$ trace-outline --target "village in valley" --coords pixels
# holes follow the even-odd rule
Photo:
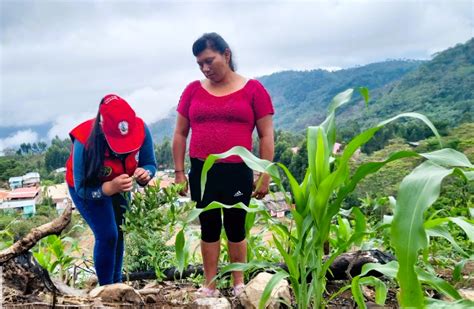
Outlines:
[[[40,174],[37,172],[29,172],[24,175],[12,177],[8,180],[9,189],[0,188],[0,211],[21,214],[25,218],[31,217],[35,215],[38,207],[41,207],[44,199],[50,199],[58,214],[61,214],[64,209],[70,204],[74,207],[66,182],[58,184],[45,186],[41,184]],[[270,212],[272,217],[282,217],[289,211],[289,207],[285,201],[284,195],[280,192],[266,196],[263,202]],[[149,185],[154,186],[157,182],[161,188],[166,188],[174,184],[174,170],[166,169],[156,173]],[[65,174],[67,168],[58,168],[53,172],[57,174]],[[188,197],[181,197],[179,202],[186,202],[191,199]],[[137,187],[138,191],[143,191],[143,188]],[[254,177],[259,177],[256,173]]]

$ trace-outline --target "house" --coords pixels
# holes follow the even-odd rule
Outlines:
[[[10,189],[15,190],[13,189],[20,188],[23,186],[23,177],[21,176],[17,176],[19,177],[10,177],[9,179],[9,183]]]
[[[285,216],[286,212],[290,212],[290,207],[287,203],[285,197],[285,195],[281,192],[277,192],[273,193],[270,193],[265,196],[262,200],[262,201],[265,206],[270,212],[271,216],[274,217],[281,218]],[[289,195],[289,193],[286,194]]]
[[[17,188],[9,192],[4,202],[0,205],[0,209],[7,210],[11,209],[15,210],[22,211],[24,216],[27,217],[34,215],[36,212],[36,205],[40,202],[41,196],[39,187],[29,187],[25,188]]]
[[[0,190],[0,203],[1,203],[5,200],[9,193],[9,191],[4,190]]]
[[[40,174],[37,172],[30,172],[22,176],[14,177],[9,178],[9,185],[12,190],[17,189],[15,188],[30,187],[39,186],[40,182]]]
[[[158,171],[155,177],[150,180],[149,185],[155,186],[158,182],[160,187],[161,188],[165,188],[170,186],[175,183],[175,178],[170,176],[170,174],[164,171]]]
[[[336,142],[333,146],[333,150],[332,153],[335,154],[340,154],[342,151],[342,144]]]
[[[55,206],[58,213],[61,213],[68,205],[72,203],[71,197],[70,197],[68,188],[66,183],[62,183],[57,185],[49,186],[43,189],[43,192],[45,192],[45,195],[52,199],[53,203]]]
[[[23,187],[28,187],[39,186],[40,182],[40,174],[37,172],[31,172],[24,175],[23,176]]]
[[[66,167],[61,167],[54,170],[55,175],[56,174],[65,174],[66,172]]]
[[[342,151],[342,144],[336,142],[333,146],[332,154],[340,154]],[[298,153],[300,148],[298,147],[293,147],[291,148],[290,148],[293,154],[297,154]]]

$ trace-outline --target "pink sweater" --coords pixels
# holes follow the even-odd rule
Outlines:
[[[224,152],[235,146],[242,146],[252,151],[252,133],[256,125],[257,120],[274,112],[270,96],[261,83],[256,80],[250,79],[243,88],[225,96],[214,96],[203,88],[200,81],[195,81],[189,84],[182,93],[177,109],[180,114],[189,120],[191,129],[191,139],[189,152],[190,157],[204,159],[210,154],[215,154]],[[232,156],[220,162],[235,163],[243,161],[237,156]]]

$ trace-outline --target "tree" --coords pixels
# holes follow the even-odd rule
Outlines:
[[[159,168],[168,169],[173,167],[174,165],[172,154],[171,145],[169,138],[165,138],[163,142],[163,143],[160,144],[155,146],[155,152],[156,156],[157,164]]]
[[[70,152],[70,141],[66,139],[62,140],[56,136],[51,142],[51,146],[47,150],[45,156],[45,166],[47,171],[50,172],[55,169],[62,167],[64,167],[69,156]]]

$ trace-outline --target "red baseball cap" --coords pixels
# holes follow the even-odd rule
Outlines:
[[[145,132],[143,120],[137,117],[134,111],[125,100],[114,94],[109,94],[102,99],[102,103],[99,108],[100,117],[102,127],[106,140],[112,151],[118,154],[130,153],[139,149],[143,143],[145,138]]]

